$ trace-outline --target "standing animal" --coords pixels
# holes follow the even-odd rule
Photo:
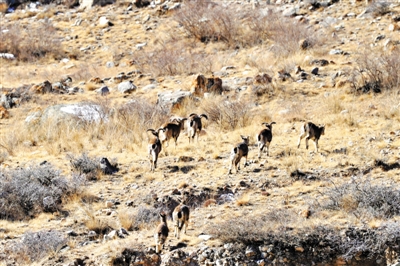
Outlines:
[[[175,149],[177,145],[177,140],[179,136],[181,131],[184,130],[184,121],[188,120],[186,119],[188,118],[174,118],[169,122],[165,123],[159,128],[163,130],[164,130],[163,138],[161,140],[162,144],[167,143],[166,147],[167,145],[168,147],[169,140],[174,139],[175,141]]]
[[[157,131],[153,129],[148,129],[147,132],[151,131],[150,132],[156,137],[151,139],[150,140],[148,144],[148,151],[150,159],[151,169],[152,172],[155,172],[154,171],[157,166],[157,164],[158,156],[162,149],[162,144],[159,138],[159,131],[164,131],[164,129],[160,129]]]
[[[160,223],[157,227],[154,235],[156,247],[156,253],[160,253],[161,249],[164,248],[164,245],[168,236],[169,231],[167,223],[167,215],[163,212],[159,213],[161,221]]]
[[[207,78],[203,75],[198,75],[196,79],[193,82],[191,92],[192,92],[194,96],[198,96],[203,97],[205,93],[209,93],[219,95],[221,95],[223,91],[222,85],[222,81],[220,78],[212,76],[211,78]]]
[[[114,165],[112,165],[106,157],[103,157],[100,161],[100,168],[103,172],[104,174],[109,175],[114,174],[112,173],[118,172],[119,169]]]
[[[172,215],[173,220],[175,228],[175,237],[180,238],[180,233],[183,227],[184,227],[184,232],[186,235],[187,226],[188,228],[189,216],[190,212],[189,207],[181,203],[181,204],[176,207],[173,212]]]
[[[311,122],[305,122],[301,127],[300,131],[301,131],[298,142],[298,148],[300,147],[300,143],[303,138],[305,137],[306,147],[307,150],[308,148],[308,140],[310,139],[314,140],[316,153],[317,151],[318,153],[318,139],[319,141],[321,135],[324,135],[325,131],[325,125],[316,126],[316,125]]]
[[[267,156],[269,156],[269,147],[272,140],[272,125],[275,124],[276,124],[276,122],[272,122],[269,124],[265,122],[261,124],[266,126],[264,127],[267,127],[263,129],[257,134],[256,138],[258,145],[258,158],[261,158],[261,153],[263,150],[265,146],[267,150]]]
[[[203,117],[207,119],[208,121],[208,116],[205,114],[201,114],[200,116],[194,113],[193,113],[191,114],[190,114],[187,120],[188,133],[189,143],[190,143],[192,139],[194,142],[194,138],[197,134],[197,140],[198,142],[199,133],[200,133],[202,129],[202,125],[201,118]]]
[[[245,161],[244,166],[245,168],[247,165],[247,159],[249,148],[248,150],[249,140],[250,136],[245,136],[241,135],[242,140],[244,141],[238,144],[232,149],[230,157],[230,165],[228,174],[231,174],[232,167],[234,166],[237,174],[240,169],[240,161],[242,157],[245,157]]]

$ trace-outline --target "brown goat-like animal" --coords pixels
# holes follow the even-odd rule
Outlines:
[[[324,135],[325,131],[325,125],[316,126],[316,125],[311,122],[307,122],[302,125],[301,130],[301,131],[298,142],[298,148],[300,147],[300,143],[303,138],[305,137],[306,147],[307,150],[308,148],[308,140],[310,139],[314,140],[316,153],[317,151],[318,153],[318,139],[319,141],[321,135]]]
[[[198,142],[199,133],[200,133],[202,129],[202,125],[201,118],[203,117],[207,119],[208,121],[208,116],[204,114],[201,114],[200,116],[194,113],[193,113],[191,114],[190,114],[187,120],[187,124],[188,132],[189,143],[190,143],[192,139],[194,142],[194,138],[197,134],[197,140]]]
[[[186,119],[188,118],[175,118],[170,122],[165,123],[160,127],[164,132],[163,137],[161,140],[162,144],[167,143],[166,147],[167,146],[169,146],[168,144],[171,139],[174,139],[175,143],[175,149],[177,145],[177,140],[179,136],[181,131],[184,130],[184,121],[188,120]]]
[[[162,144],[159,138],[159,132],[160,130],[163,131],[163,129],[160,129],[157,131],[153,129],[149,129],[146,131],[149,131],[156,137],[151,139],[150,140],[148,144],[148,151],[150,159],[151,169],[152,172],[155,172],[154,171],[157,166],[157,164],[158,156],[162,149]]]
[[[238,144],[232,149],[230,157],[230,165],[228,174],[231,174],[232,167],[234,166],[237,174],[240,169],[240,161],[242,157],[245,157],[245,161],[244,166],[245,168],[247,165],[247,160],[249,148],[248,149],[249,141],[250,136],[245,136],[241,135],[242,140],[244,141]]]
[[[204,96],[204,93],[210,93],[214,94],[221,95],[223,91],[222,85],[222,81],[220,78],[216,77],[207,78],[203,75],[198,75],[196,79],[193,82],[192,87],[192,91],[193,95],[198,96]]]
[[[160,216],[161,221],[159,225],[157,227],[154,235],[156,247],[156,253],[160,253],[161,249],[163,248],[165,243],[168,236],[169,231],[167,223],[167,215],[163,212],[159,214]]]
[[[266,126],[264,127],[267,127],[263,129],[257,134],[256,138],[258,145],[258,158],[261,158],[261,153],[263,150],[265,146],[267,150],[267,156],[269,156],[269,147],[272,140],[272,125],[277,123],[273,122],[272,122],[269,124],[265,122],[261,124]]]
[[[184,232],[186,235],[187,226],[188,228],[189,218],[190,212],[189,207],[181,203],[181,204],[177,206],[174,210],[172,214],[173,222],[174,220],[175,232],[175,237],[180,238],[180,233],[183,227],[184,227]]]

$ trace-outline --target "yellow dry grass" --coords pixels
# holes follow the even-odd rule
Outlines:
[[[69,38],[63,42],[64,48],[71,57],[67,63],[45,59],[39,64],[1,61],[0,79],[2,88],[15,88],[25,84],[35,84],[48,80],[55,83],[65,76],[71,76],[75,85],[83,82],[84,93],[73,95],[46,95],[34,96],[34,100],[10,110],[10,119],[0,121],[0,149],[2,170],[28,166],[46,160],[67,175],[71,174],[71,166],[66,158],[71,154],[77,156],[86,151],[92,157],[116,158],[121,171],[113,176],[101,176],[99,180],[89,183],[80,196],[71,195],[63,206],[70,215],[64,219],[60,213],[42,214],[27,222],[0,221],[0,227],[6,230],[0,234],[0,239],[7,235],[18,236],[29,230],[34,231],[46,228],[66,229],[71,227],[80,232],[91,230],[101,231],[108,226],[116,229],[120,227],[129,228],[132,224],[130,213],[135,207],[119,206],[115,217],[103,216],[104,200],[118,198],[122,204],[129,200],[140,200],[152,193],[164,194],[175,189],[205,188],[226,188],[238,189],[234,201],[221,204],[212,196],[192,211],[188,232],[180,241],[188,245],[188,250],[194,250],[202,241],[197,237],[207,225],[247,214],[286,209],[298,213],[313,206],[316,201],[326,199],[320,194],[334,182],[343,183],[351,180],[351,176],[331,177],[328,172],[372,165],[375,159],[386,158],[391,164],[399,160],[399,154],[385,155],[380,151],[387,149],[399,150],[400,139],[395,133],[400,117],[398,94],[387,92],[377,95],[370,94],[358,96],[349,93],[351,86],[333,87],[329,73],[347,70],[349,59],[326,54],[331,49],[326,46],[307,52],[298,52],[287,58],[277,57],[267,49],[269,45],[238,50],[236,54],[226,49],[222,43],[202,44],[179,37],[182,33],[175,22],[161,23],[153,30],[145,31],[138,21],[142,21],[149,15],[151,20],[169,21],[167,17],[156,18],[147,10],[139,11],[135,19],[120,12],[110,16],[107,8],[96,8],[89,12],[78,12],[58,21],[58,28],[68,28],[78,19],[82,19],[82,24],[74,26]],[[126,123],[116,116],[110,117],[109,123],[88,125],[82,128],[67,124],[43,124],[38,127],[30,127],[24,121],[28,114],[55,104],[89,101],[114,109],[134,99],[146,99],[155,104],[159,92],[171,90],[189,90],[197,73],[157,77],[146,74],[142,77],[134,76],[133,81],[139,90],[131,95],[123,95],[114,91],[104,100],[93,91],[102,85],[87,82],[94,77],[108,78],[137,69],[127,63],[135,59],[126,52],[136,50],[136,43],[148,42],[141,52],[144,53],[163,46],[170,47],[173,40],[191,48],[193,52],[203,51],[207,55],[213,55],[213,62],[198,62],[204,65],[204,75],[210,75],[225,66],[235,66],[223,79],[246,78],[262,73],[274,74],[282,68],[292,72],[299,64],[308,74],[314,66],[310,65],[311,60],[323,57],[333,63],[320,68],[321,75],[302,83],[288,81],[275,83],[272,95],[264,95],[256,100],[250,86],[238,97],[234,93],[200,101],[185,100],[170,114],[182,117],[194,112],[203,113],[204,107],[215,101],[232,100],[238,98],[248,103],[250,116],[242,126],[231,129],[203,119],[204,128],[198,142],[189,144],[187,136],[182,132],[175,149],[173,142],[162,150],[156,171],[151,174],[147,150],[148,137],[145,129],[160,126],[151,120],[144,129],[137,124]],[[154,246],[153,236],[154,223],[137,231],[132,231],[126,240],[112,240],[105,245],[97,244],[81,247],[71,239],[69,243],[71,258],[90,253],[95,257],[105,253],[115,256],[131,243],[139,243],[144,246]],[[348,214],[357,207],[352,195],[342,199],[342,210],[327,210],[312,212],[308,220],[299,215],[294,218],[296,226],[334,226],[339,228],[351,225],[361,225],[362,221]],[[250,135],[249,167],[242,168],[241,173],[228,176],[229,156],[232,147],[241,141],[240,135]],[[315,153],[312,139],[307,150],[303,139],[299,150],[297,144],[301,124],[307,120],[326,125],[326,134],[319,140],[320,153]],[[269,158],[264,153],[259,161],[255,139],[256,133],[263,128],[261,122],[275,122]],[[289,175],[296,170],[322,173],[319,180],[312,181],[297,180]],[[369,174],[378,180],[385,177],[400,183],[399,168],[385,173],[374,168]],[[44,13],[15,13],[9,17],[10,21],[23,21],[35,15],[39,18],[53,17],[51,9]],[[100,29],[91,15],[96,12],[96,18],[105,15],[116,24],[108,30]],[[383,222],[377,219],[369,221],[368,226],[375,229]],[[370,38],[371,30],[359,31],[360,39]],[[360,27],[356,21],[348,20],[345,29]],[[141,88],[155,82],[157,89],[144,92]],[[192,162],[177,162],[180,156],[193,157]],[[171,234],[167,246],[177,245],[178,241]],[[356,51],[354,44],[344,44],[343,50]],[[79,51],[81,47],[99,46],[96,50]],[[207,245],[218,246],[219,240],[208,240]],[[108,61],[119,63],[113,68],[105,67]],[[240,188],[240,181],[250,184],[252,188]],[[262,190],[255,184],[271,184]],[[346,147],[346,154],[333,152]],[[108,87],[115,88],[117,84],[109,82]],[[342,9],[333,12],[346,14]],[[270,227],[275,230],[279,225],[275,224]],[[330,35],[336,30],[328,28]],[[137,189],[129,188],[133,184],[137,185]],[[387,33],[395,39],[394,33]],[[183,171],[190,166],[188,173]],[[65,38],[68,33],[61,32]],[[172,167],[178,167],[175,173]]]

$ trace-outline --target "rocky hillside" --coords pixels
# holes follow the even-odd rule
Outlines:
[[[400,3],[393,1],[269,1],[202,1],[81,1],[66,1],[58,3],[0,3],[0,260],[2,265],[400,265],[400,95]],[[193,140],[189,136],[191,123],[185,123],[177,140],[163,141],[156,168],[152,172],[148,150],[155,133],[163,140],[165,123],[189,119],[192,113],[201,117],[202,127]],[[175,238],[172,212],[181,201],[190,208],[188,231]],[[166,214],[170,234],[158,255],[154,236],[161,212]],[[242,137],[249,137],[248,156],[239,160],[240,170],[230,169],[233,148],[242,141]],[[268,127],[272,135],[270,147],[259,153],[257,133]],[[301,138],[303,124],[312,121],[320,134],[317,147],[315,139]]]

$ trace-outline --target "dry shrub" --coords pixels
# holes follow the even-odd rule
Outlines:
[[[201,107],[204,113],[208,115],[209,120],[217,124],[221,129],[226,130],[233,130],[237,128],[242,128],[248,126],[252,121],[251,112],[251,105],[248,101],[242,100],[233,100],[231,101],[227,100],[223,97],[214,97],[211,99],[206,99],[202,102]]]
[[[131,215],[133,223],[132,224],[132,228],[135,230],[139,230],[151,227],[159,220],[159,214],[161,210],[160,208],[148,208],[141,206],[140,206],[137,211],[136,213]]]
[[[225,43],[230,48],[242,47],[258,45],[265,41],[268,36],[268,29],[267,25],[268,15],[262,10],[242,10],[239,14],[233,5],[225,5],[220,3],[219,4],[204,0],[199,1],[188,1],[179,11],[175,12],[175,19],[181,24],[188,35],[206,43],[209,42],[219,41]]]
[[[325,208],[343,209],[353,214],[357,217],[366,219],[377,218],[387,219],[396,216],[400,214],[400,189],[391,181],[382,181],[378,184],[373,184],[369,178],[363,178],[362,176],[353,178],[351,182],[338,186],[335,185],[325,190],[325,194],[330,198],[330,203],[326,204]]]
[[[34,28],[29,25],[25,27],[19,24],[15,24],[9,27],[7,31],[0,31],[0,53],[12,53],[18,60],[25,61],[34,61],[46,57],[51,57],[55,59],[61,59],[64,55],[61,40],[51,22],[47,21]]]
[[[308,46],[302,49],[310,49],[321,45],[323,41],[320,33],[316,32],[306,24],[298,21],[291,18],[284,18],[281,14],[277,13],[270,13],[268,17],[269,19],[268,23],[269,27],[270,39],[276,43],[272,48],[272,52],[274,52],[277,57],[287,57],[293,54],[301,49],[299,44],[302,40],[306,41],[307,45]]]
[[[397,70],[400,69],[400,49],[394,49],[393,51],[385,52],[366,50],[358,55],[356,60],[357,66],[353,69],[352,78],[352,91],[357,94],[374,92],[375,93],[379,93],[385,90],[391,90],[400,88],[400,72]]]
[[[233,5],[229,5],[219,4],[204,0],[200,1],[190,1],[186,2],[185,6],[175,13],[175,18],[183,27],[190,37],[194,37],[202,42],[219,41],[226,43],[227,47],[231,48],[242,47],[249,47],[261,44],[271,38],[275,43],[274,52],[285,57],[299,50],[299,44],[300,40],[307,40],[306,50],[320,44],[320,35],[308,28],[306,24],[302,23],[290,18],[283,18],[280,12],[266,11],[262,9],[252,10],[242,10],[239,14]]]
[[[200,73],[205,72],[210,69],[210,65],[212,66],[213,62],[212,58],[203,51],[198,52],[191,49],[187,45],[180,43],[170,42],[164,44],[160,47],[148,52],[143,51],[139,51],[134,54],[135,63],[143,73],[151,73],[155,76],[171,76],[190,73]]]
[[[137,143],[141,143],[143,140],[143,132],[150,128],[157,128],[169,119],[169,109],[165,107],[160,106],[156,104],[151,104],[148,100],[144,99],[135,99],[129,103],[119,108],[116,112],[115,121],[113,121],[119,125],[119,131],[123,134],[130,136],[131,142]],[[133,131],[136,134],[132,134]]]
[[[79,157],[75,157],[72,155],[68,155],[68,158],[70,162],[73,171],[79,174],[75,175],[77,178],[84,175],[85,176],[87,180],[97,180],[100,174],[101,169],[100,168],[100,158],[90,158],[86,152],[83,152],[81,156]]]
[[[0,199],[0,219],[17,220],[29,219],[42,212],[53,212],[59,210],[63,202],[68,196],[79,192],[73,188],[78,186],[71,183],[78,181],[74,179],[69,180],[61,175],[59,171],[55,169],[50,164],[46,163],[39,166],[33,166],[0,172],[0,195],[3,195]]]
[[[10,253],[10,255],[20,263],[31,263],[39,260],[51,254],[57,253],[61,248],[65,246],[68,242],[63,233],[53,230],[50,231],[44,230],[36,232],[27,232],[23,234],[20,241],[14,241],[10,246],[6,248],[6,253]]]
[[[366,10],[367,13],[371,13],[375,16],[383,16],[391,12],[390,1],[369,1],[370,3]]]

